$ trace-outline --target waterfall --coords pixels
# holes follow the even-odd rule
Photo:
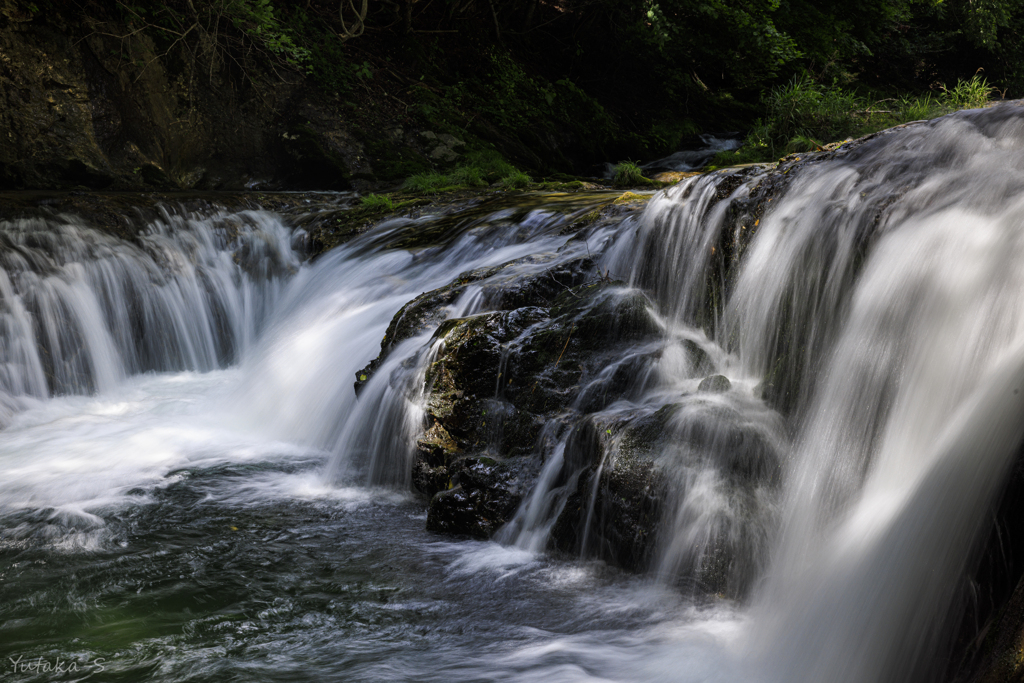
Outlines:
[[[208,215],[186,214],[164,207],[158,217],[141,223],[136,240],[128,242],[70,215],[0,221],[0,427],[26,402],[54,396],[110,390],[127,376],[141,372],[183,370],[207,371],[237,361],[254,340],[273,306],[282,283],[299,268],[299,256],[291,247],[289,231],[271,214],[251,211],[233,214],[220,211]]]
[[[825,161],[796,168],[782,193],[771,195],[774,176],[758,167],[688,179],[652,200],[636,227],[623,230],[602,257],[602,267],[651,293],[666,325],[666,351],[686,339],[700,341],[714,361],[712,369],[661,360],[657,380],[643,396],[614,408],[620,415],[673,407],[658,465],[670,479],[653,568],[664,581],[700,576],[721,534],[731,539],[731,570],[752,592],[746,643],[754,678],[772,681],[929,681],[942,676],[942,650],[959,613],[958,594],[1021,438],[1021,353],[1024,343],[1024,161],[1024,117],[1017,106],[958,114],[881,135]],[[554,518],[573,485],[565,483],[565,436],[503,539],[531,548],[544,547]],[[723,479],[720,460],[737,455],[728,435],[742,422],[784,463],[779,473],[765,472],[752,490]],[[715,397],[700,394],[693,385],[711,371],[727,375],[733,388]],[[592,507],[601,473],[619,456],[620,445],[607,442],[589,494]],[[584,534],[596,533],[591,509]]]
[[[632,278],[650,283],[662,307],[684,324],[704,325],[735,360],[734,373],[761,378],[773,390],[772,403],[790,411],[797,431],[786,456],[779,525],[753,601],[749,640],[758,676],[773,681],[930,681],[942,675],[942,660],[935,660],[958,610],[957,593],[1021,437],[1021,349],[1024,344],[1024,201],[1024,119],[1016,106],[969,112],[882,135],[831,161],[806,167],[758,219],[743,213],[742,199],[764,176],[747,180],[710,212],[700,206],[707,181],[693,179],[673,192],[684,202],[652,203],[644,220],[647,230],[618,251],[615,267],[624,269],[624,254],[633,259]],[[706,265],[722,236],[751,230],[755,219],[757,230],[726,270]],[[669,522],[661,544],[689,542],[693,524]],[[710,319],[692,304],[710,291],[724,292]],[[664,276],[681,262],[695,264],[700,277]],[[668,248],[652,249],[651,232],[671,240]]]
[[[323,488],[409,491],[434,413],[441,364],[468,328],[485,330],[474,342],[495,351],[471,378],[480,384],[471,426],[482,435],[456,454],[481,471],[514,461],[522,465],[506,478],[524,488],[495,537],[509,557],[536,556],[557,541],[585,558],[618,559],[619,546],[640,542],[612,526],[613,478],[644,457],[644,495],[653,501],[650,543],[627,559],[649,572],[657,589],[702,604],[727,604],[740,615],[733,640],[711,649],[724,670],[761,683],[930,681],[942,678],[951,630],[960,622],[960,598],[1024,431],[1024,109],[1008,105],[911,125],[806,159],[695,176],[655,195],[642,211],[597,211],[610,197],[490,199],[386,221],[308,263],[281,216],[261,211],[187,213],[170,207],[136,223],[137,234],[126,240],[70,214],[5,220],[0,231],[0,453],[18,467],[0,489],[2,532],[27,539],[48,520],[30,513],[64,505],[51,463],[65,463],[61,443],[41,445],[45,414],[20,432],[19,416],[74,395],[114,396],[133,375],[187,372],[221,387],[187,417],[205,423],[194,444],[160,450],[160,442],[178,438],[168,426],[137,439],[157,455],[119,458],[108,483],[101,455],[121,434],[67,441],[77,447],[75,505],[94,524],[134,486],[172,480],[175,469],[259,457],[313,461]],[[556,373],[558,395],[531,413],[525,409]],[[464,485],[453,478],[434,484],[435,502]],[[657,674],[666,680],[694,680],[675,664]],[[576,273],[570,285],[553,276],[561,267]],[[511,424],[530,437],[509,445]]]

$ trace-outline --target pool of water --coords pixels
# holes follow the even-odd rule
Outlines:
[[[728,602],[693,602],[646,579],[603,565],[426,532],[425,501],[412,495],[371,488],[325,485],[321,472],[326,453],[303,446],[260,439],[232,427],[231,417],[216,410],[240,373],[229,371],[138,376],[116,391],[92,397],[57,398],[28,409],[0,437],[0,455],[9,466],[2,487],[8,500],[20,494],[24,505],[4,512],[0,545],[0,655],[10,680],[282,681],[287,680],[384,681],[641,680],[674,677],[668,653],[687,644],[705,655],[727,646],[739,623]],[[702,658],[694,656],[686,665],[697,675]]]

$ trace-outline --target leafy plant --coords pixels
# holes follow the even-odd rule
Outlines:
[[[647,184],[649,181],[644,177],[642,169],[634,162],[630,161],[623,161],[615,166],[613,180],[614,184],[622,186],[630,186]]]
[[[895,108],[900,123],[930,119],[942,113],[942,104],[935,100],[930,93],[920,96],[911,96],[907,95],[897,98]]]
[[[854,116],[855,111],[867,109],[867,103],[834,84],[826,89],[807,77],[793,79],[785,85],[773,88],[764,99],[768,116],[765,134],[773,148],[783,148],[796,138],[807,138],[826,142],[845,137],[855,130],[861,124]]]
[[[403,184],[403,189],[416,192],[434,192],[457,184],[453,179],[446,175],[436,172],[428,172],[409,177]]]
[[[281,23],[275,13],[275,9],[271,0],[230,0],[223,8],[224,13],[230,18],[235,27],[241,29],[256,42],[263,45],[266,50],[282,58],[290,66],[310,72],[310,50],[297,44],[290,32]]]
[[[361,205],[365,208],[378,211],[389,211],[394,210],[394,204],[392,200],[389,196],[370,193],[361,198]]]

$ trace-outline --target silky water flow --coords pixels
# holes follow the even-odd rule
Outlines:
[[[7,666],[64,659],[102,680],[353,680],[895,682],[941,680],[967,579],[1021,442],[1024,419],[1024,114],[1005,105],[904,127],[798,169],[783,190],[766,201],[767,168],[734,169],[691,178],[654,196],[643,211],[571,228],[600,198],[473,205],[460,214],[391,219],[315,260],[303,260],[302,236],[270,211],[172,210],[139,222],[140,236],[126,242],[68,214],[0,223],[0,650]],[[388,324],[404,304],[471,271],[482,273],[441,311],[443,320],[485,315],[508,284],[585,257],[611,286],[607,297],[645,293],[660,331],[656,339],[621,348],[578,392],[567,411],[543,426],[534,449],[542,465],[515,516],[488,542],[426,533],[424,503],[411,489],[415,442],[424,428],[427,367],[445,348],[442,320],[397,343],[355,394],[356,374],[378,355]],[[656,464],[665,484],[655,545],[646,572],[629,573],[604,563],[599,487],[627,449],[618,434],[603,440],[600,462],[584,472],[570,456],[583,421],[621,422],[662,415]],[[580,481],[586,481],[578,558],[549,553],[553,525]],[[611,401],[589,400],[626,368],[631,380]],[[25,680],[48,680],[46,672],[21,669]]]

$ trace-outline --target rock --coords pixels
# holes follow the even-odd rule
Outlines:
[[[731,383],[729,379],[723,375],[712,375],[702,380],[698,387],[698,391],[710,393],[723,393],[731,390]]]
[[[659,182],[672,183],[680,181],[684,179],[703,174],[699,171],[686,172],[674,171],[667,171],[656,174],[652,179]]]
[[[401,342],[437,326],[449,316],[451,305],[464,293],[467,286],[485,280],[483,295],[489,308],[501,310],[529,306],[534,302],[547,303],[564,291],[593,277],[593,262],[587,258],[562,263],[534,276],[513,275],[518,266],[529,263],[539,263],[554,259],[554,254],[529,256],[502,265],[465,272],[444,287],[424,293],[402,307],[393,318],[382,341],[380,354],[364,368],[357,373],[355,385],[357,393],[393,349]]]
[[[749,591],[760,572],[771,512],[765,505],[780,482],[781,462],[778,451],[758,425],[753,423],[739,410],[711,403],[695,394],[654,411],[633,410],[614,417],[601,414],[590,415],[575,426],[566,443],[564,479],[573,489],[553,528],[552,539],[556,547],[570,553],[596,557],[632,570],[648,570],[658,561],[661,569],[706,592],[741,597]],[[697,518],[682,513],[697,471],[709,472],[730,494]],[[672,541],[676,535],[691,540],[680,550]]]
[[[536,459],[527,457],[512,458],[500,461],[485,457],[468,457],[459,463],[458,473],[451,483],[451,488],[440,492],[432,498],[428,511],[427,529],[434,531],[484,538],[489,538],[513,515],[527,493],[538,473]]]
[[[655,447],[664,426],[658,418],[647,414],[628,427],[614,456],[598,471],[606,452],[612,449],[612,435],[622,431],[622,426],[588,420],[574,428],[566,448],[566,471],[575,472],[576,484],[552,530],[552,541],[557,548],[570,553],[594,556],[631,570],[640,570],[650,566],[654,553],[657,530],[661,515],[666,482],[655,463]]]
[[[599,409],[618,396],[631,380],[628,366],[620,373],[602,373],[609,359],[623,348],[656,340],[661,329],[651,315],[646,297],[617,283],[598,279],[588,259],[558,264],[537,274],[512,276],[522,260],[474,274],[465,274],[444,288],[420,296],[395,316],[376,364],[377,368],[393,345],[444,318],[444,309],[469,282],[476,282],[497,310],[467,318],[444,320],[433,336],[442,346],[427,370],[426,430],[417,442],[413,478],[416,488],[432,497],[428,514],[429,529],[486,538],[511,518],[540,470],[545,452],[542,433],[578,418],[582,386],[597,387],[584,397],[587,409]]]

